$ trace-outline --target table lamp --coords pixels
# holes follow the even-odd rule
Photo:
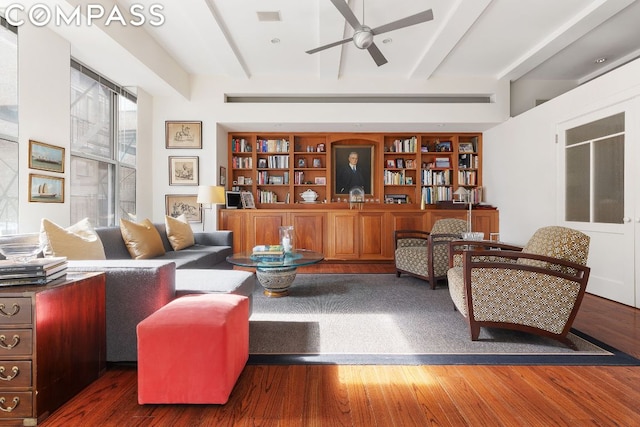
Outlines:
[[[202,185],[198,187],[198,191],[197,198],[196,202],[203,205],[203,209],[212,209],[212,205],[221,204],[225,203],[225,188],[222,186],[212,186]],[[205,231],[205,224],[206,212],[203,211],[203,231]],[[208,207],[204,207],[205,204],[211,205]]]

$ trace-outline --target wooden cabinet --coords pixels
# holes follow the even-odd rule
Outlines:
[[[410,209],[405,206],[366,206],[362,209],[338,209],[320,208],[295,210],[223,209],[219,211],[219,228],[234,231],[234,252],[246,251],[258,244],[279,244],[279,227],[285,225],[293,225],[295,232],[295,244],[297,248],[310,249],[323,253],[326,260],[365,261],[393,261],[394,250],[393,231],[400,229],[415,229],[430,230],[437,219],[445,218],[458,218],[466,220],[468,211],[463,209]],[[482,231],[488,240],[490,233],[499,232],[499,212],[494,209],[473,209],[472,214],[473,231]],[[236,235],[252,237],[236,239]]]
[[[0,289],[0,425],[35,425],[101,375],[106,369],[105,277],[103,273],[68,274],[68,280],[60,284],[41,286],[14,286]]]
[[[482,201],[482,135],[478,133],[433,133],[429,134],[379,133],[350,133],[336,134],[314,133],[230,133],[228,137],[229,145],[228,181],[234,190],[252,192],[257,208],[266,209],[281,209],[285,206],[308,205],[299,194],[310,189],[317,193],[319,202],[339,207],[348,197],[337,182],[338,171],[346,165],[347,153],[353,150],[361,154],[358,163],[365,175],[365,202],[380,205],[398,203],[420,208],[423,201],[426,205],[453,200],[455,191],[462,187],[474,203]]]

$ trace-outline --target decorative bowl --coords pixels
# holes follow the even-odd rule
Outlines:
[[[461,234],[464,240],[475,241],[480,241],[484,239],[484,233],[482,232],[466,232]]]
[[[305,202],[313,202],[317,200],[318,194],[314,191],[310,189],[309,189],[304,192],[299,194]]]
[[[38,254],[42,249],[42,244],[24,243],[7,243],[5,244],[0,244],[0,253],[8,260],[21,263],[26,263],[36,258]]]

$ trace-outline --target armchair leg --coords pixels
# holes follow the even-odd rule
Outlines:
[[[401,275],[401,272],[397,270],[396,273],[396,277],[398,277],[398,279]]]
[[[480,326],[472,322],[470,324],[470,330],[471,340],[474,341],[478,340],[479,335],[480,331]]]

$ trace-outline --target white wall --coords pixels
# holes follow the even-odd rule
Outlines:
[[[483,183],[487,191],[487,202],[498,206],[500,210],[500,232],[502,241],[524,244],[538,227],[558,223],[559,208],[557,198],[558,176],[558,152],[555,140],[557,124],[640,95],[640,60],[636,60],[501,124],[485,132],[483,138],[484,144]],[[639,141],[626,141],[636,145]]]

